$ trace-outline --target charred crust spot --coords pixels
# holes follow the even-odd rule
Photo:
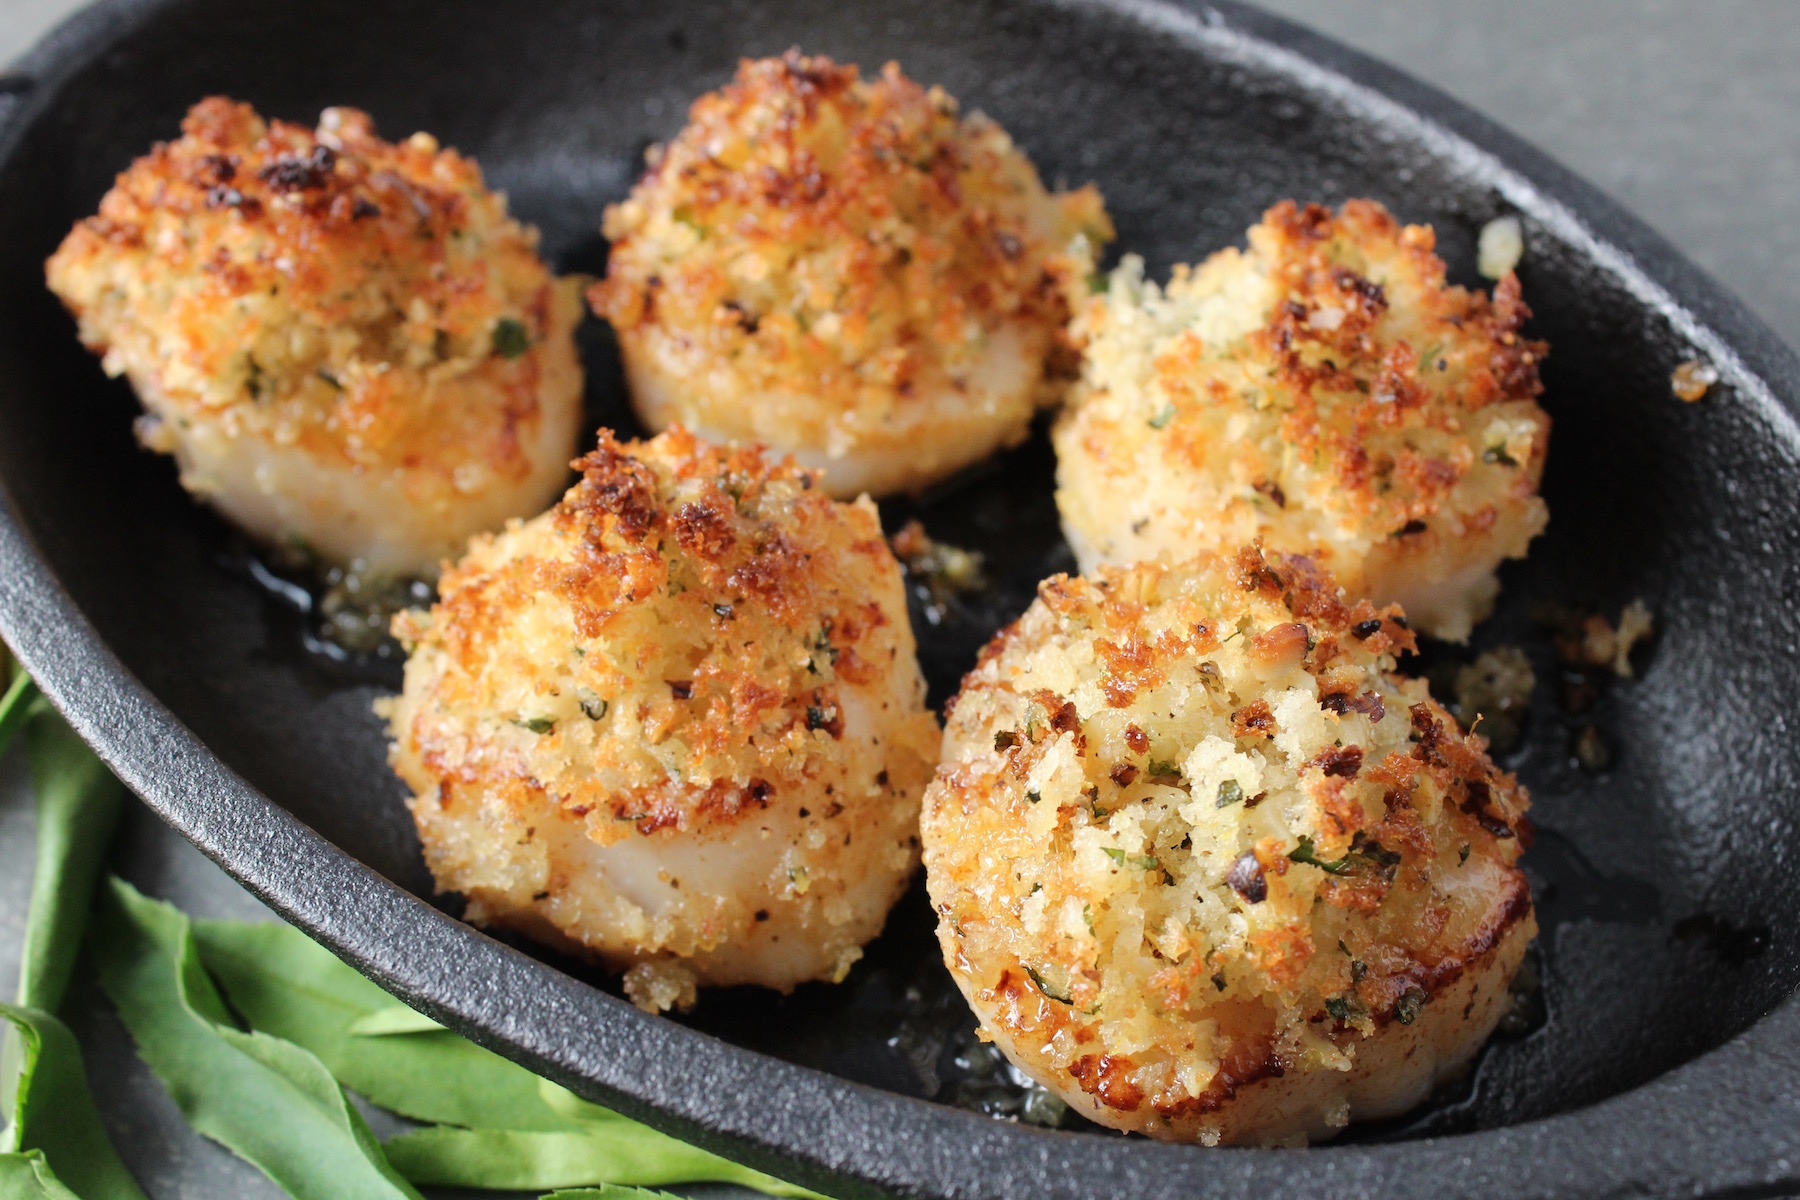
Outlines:
[[[1277,625],[1253,637],[1250,646],[1250,658],[1257,667],[1269,670],[1287,668],[1301,663],[1312,647],[1313,640],[1311,630],[1302,623],[1293,622]]]
[[[678,701],[685,701],[691,699],[693,694],[693,681],[667,681],[673,698]]]
[[[608,434],[603,436],[596,449],[575,462],[575,469],[582,473],[582,479],[558,508],[559,522],[592,538],[600,536],[608,524],[603,518],[611,517],[623,534],[640,543],[655,528],[660,512],[654,469],[630,454]]]
[[[1139,768],[1135,765],[1127,763],[1122,763],[1114,766],[1109,773],[1110,780],[1120,787],[1128,787],[1135,782],[1139,774]]]
[[[1246,901],[1253,904],[1261,903],[1267,899],[1268,889],[1264,868],[1253,851],[1246,851],[1233,862],[1226,875],[1226,883]]]
[[[1354,779],[1360,771],[1364,756],[1361,746],[1348,746],[1327,748],[1312,760],[1312,765],[1318,768],[1327,777]]]
[[[246,198],[242,192],[231,186],[221,184],[209,188],[205,195],[205,201],[208,208],[233,208],[256,207],[256,201]]]
[[[676,538],[682,549],[697,557],[716,562],[724,557],[732,548],[735,542],[727,515],[714,505],[695,502],[690,502],[682,505],[675,515],[673,525]]]
[[[1259,699],[1233,712],[1231,717],[1234,736],[1239,738],[1258,737],[1265,738],[1272,737],[1275,731],[1275,722],[1272,711],[1266,700]]]
[[[809,731],[822,731],[834,739],[841,739],[844,731],[844,721],[840,707],[821,691],[814,690],[812,702],[806,709],[806,726]]]
[[[746,335],[753,336],[758,333],[761,323],[759,315],[751,312],[741,303],[735,299],[726,299],[721,306],[739,326]]]
[[[274,191],[282,194],[322,189],[330,182],[337,160],[337,154],[328,146],[315,145],[308,154],[282,154],[260,169],[258,176]]]
[[[1445,766],[1449,765],[1443,754],[1442,747],[1445,731],[1443,723],[1436,718],[1427,704],[1417,703],[1408,709],[1414,745],[1411,756],[1421,762],[1431,765]]]
[[[1243,591],[1260,593],[1270,599],[1280,597],[1285,587],[1285,580],[1266,559],[1259,544],[1239,549],[1234,558],[1234,564],[1238,585]]]
[[[1129,1076],[1135,1065],[1130,1059],[1111,1055],[1085,1055],[1070,1064],[1070,1071],[1083,1090],[1111,1108],[1126,1112],[1134,1111],[1143,1104],[1144,1092]]]
[[[1148,753],[1149,743],[1147,735],[1135,724],[1129,724],[1125,732],[1125,740],[1127,745],[1134,753],[1141,754]]]
[[[1481,828],[1497,839],[1502,840],[1512,839],[1516,836],[1515,831],[1491,809],[1493,791],[1487,782],[1478,779],[1468,781],[1465,785],[1465,796],[1459,806],[1461,811],[1473,817]]]

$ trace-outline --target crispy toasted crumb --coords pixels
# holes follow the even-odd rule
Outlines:
[[[1708,391],[1720,378],[1718,371],[1711,364],[1699,359],[1690,359],[1678,364],[1671,374],[1671,389],[1677,398],[1685,402],[1694,403],[1704,398]]]
[[[840,979],[881,926],[917,862],[916,810],[938,749],[938,724],[927,709],[899,573],[869,501],[843,505],[825,496],[811,473],[753,450],[715,448],[678,428],[646,443],[619,443],[603,430],[598,448],[578,462],[583,477],[549,513],[473,542],[467,556],[443,576],[437,605],[396,619],[396,633],[411,646],[404,692],[389,710],[395,768],[415,794],[411,806],[438,886],[467,895],[471,921],[515,928],[625,969],[633,998],[654,1008],[692,998],[694,985],[753,983],[786,990],[807,979]]]
[[[637,412],[652,429],[682,421],[706,437],[766,443],[821,469],[832,495],[882,494],[925,485],[1024,437],[1036,406],[1058,399],[1071,356],[1063,339],[1072,294],[1085,291],[1097,248],[1112,232],[1096,190],[1047,194],[1031,164],[997,124],[978,114],[964,118],[944,91],[915,84],[890,63],[871,81],[855,68],[792,52],[783,57],[741,63],[736,82],[695,102],[687,126],[668,146],[652,151],[649,170],[626,201],[607,209],[604,232],[612,240],[607,279],[589,293],[595,309],[616,327]]]
[[[188,112],[180,139],[157,146],[120,175],[95,216],[78,223],[46,266],[48,283],[78,319],[82,341],[102,357],[107,374],[128,376],[148,411],[138,428],[145,445],[177,457],[185,486],[264,542],[305,546],[330,562],[359,561],[376,573],[431,574],[475,532],[542,509],[565,483],[579,423],[582,376],[571,334],[581,315],[578,280],[554,280],[536,253],[536,233],[507,216],[504,197],[485,188],[478,167],[421,132],[396,145],[380,140],[365,113],[328,108],[316,129],[262,118],[249,106],[214,96]]]
[[[1527,313],[1515,275],[1502,277],[1492,296],[1447,286],[1429,227],[1400,225],[1377,203],[1350,200],[1336,216],[1320,206],[1276,205],[1249,233],[1249,250],[1224,249],[1197,268],[1178,267],[1166,290],[1143,280],[1141,262],[1129,257],[1078,318],[1074,331],[1086,341],[1083,381],[1055,432],[1063,525],[1083,567],[1230,549],[1259,537],[1272,549],[1316,556],[1356,596],[1401,604],[1421,631],[1458,641],[1493,607],[1500,560],[1521,556],[1548,519],[1537,490],[1548,442],[1550,420],[1536,402],[1544,345],[1518,335]]]
[[[1393,676],[1394,655],[1414,640],[1396,608],[1349,601],[1312,561],[1250,550],[1173,567],[1150,563],[1046,581],[1026,615],[992,641],[956,699],[922,819],[927,879],[946,963],[991,1036],[1015,1063],[1097,1122],[1170,1140],[1273,1143],[1329,1135],[1348,1120],[1403,1112],[1470,1059],[1508,1007],[1507,984],[1536,928],[1527,882],[1515,864],[1528,833],[1526,793],[1414,682]]]

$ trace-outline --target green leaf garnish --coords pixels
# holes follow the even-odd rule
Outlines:
[[[146,898],[115,878],[101,894],[94,934],[95,961],[102,985],[144,1058],[195,1129],[252,1163],[298,1200],[333,1200],[350,1195],[378,1200],[419,1200],[419,1193],[391,1167],[379,1144],[339,1084],[316,1057],[290,1042],[237,1028],[202,963],[188,917],[166,904]]]
[[[18,997],[20,1005],[55,1013],[67,988],[86,924],[101,866],[127,792],[60,716],[44,707],[30,723],[25,735],[35,785],[38,832],[36,863],[22,957]]]
[[[1315,844],[1309,835],[1300,835],[1296,849],[1289,853],[1288,858],[1292,861],[1312,865],[1335,876],[1346,874],[1353,866],[1352,859],[1353,855],[1347,854],[1342,858],[1332,861],[1319,859],[1315,852]]]
[[[1065,1004],[1072,1004],[1072,993],[1067,989],[1058,990],[1051,987],[1044,979],[1039,972],[1029,965],[1022,964],[1033,983],[1042,994],[1049,998]]]
[[[0,1005],[0,1086],[9,1092],[0,1105],[11,1117],[0,1138],[0,1195],[38,1197],[80,1196],[84,1200],[144,1200],[106,1135],[88,1088],[79,1047],[66,1027],[53,1015],[67,988],[88,919],[93,887],[126,793],[62,718],[48,707],[24,672],[17,673],[0,702],[0,754],[23,730],[35,784],[38,833],[30,906],[26,915],[17,1006]]]
[[[101,894],[91,946],[100,981],[146,1060],[196,1129],[253,1163],[298,1200],[418,1198],[409,1180],[486,1188],[565,1188],[560,1200],[675,1200],[631,1185],[727,1181],[781,1196],[824,1198],[629,1121],[487,1051],[404,1006],[300,932],[284,925],[191,920],[115,879]],[[39,794],[39,862],[27,928],[22,990],[28,999],[55,1001],[67,985],[106,842],[124,796],[122,787],[53,712],[28,729]],[[144,1200],[99,1125],[73,1036],[46,1011],[0,1005],[0,1025],[16,1025],[17,1118],[1,1134],[0,1151],[0,1198],[38,1200]],[[345,1086],[406,1117],[436,1124],[380,1145],[346,1097]],[[0,736],[8,738],[42,707],[29,683],[20,683],[0,699]]]
[[[1171,404],[1166,406],[1147,420],[1151,429],[1162,430],[1176,417],[1176,407]]]
[[[23,729],[32,716],[42,709],[45,704],[32,680],[21,671],[11,681],[0,701],[0,757],[5,754],[15,736]]]
[[[26,1180],[26,1170],[16,1162],[9,1167],[4,1160],[23,1158],[34,1152],[41,1157],[29,1170],[30,1186],[16,1194],[56,1196],[59,1188],[70,1189],[84,1200],[143,1200],[143,1195],[111,1144],[89,1090],[80,1049],[72,1033],[61,1021],[42,1009],[0,1004],[0,1019],[16,1030],[20,1057],[11,1125],[5,1131],[6,1149],[21,1149],[28,1153],[0,1155],[0,1197],[16,1195],[8,1186],[9,1173]]]
[[[644,1188],[610,1184],[603,1184],[598,1186],[573,1189],[561,1189],[540,1198],[540,1200],[685,1200],[666,1192],[649,1190]]]
[[[296,929],[281,924],[202,920],[193,923],[202,961],[239,1014],[257,1031],[296,1043],[318,1057],[342,1083],[374,1103],[416,1121],[519,1130],[567,1130],[577,1127],[574,1118],[547,1103],[543,1089],[554,1087],[523,1068],[449,1031],[411,1031],[402,1036],[393,998]],[[564,1092],[573,1111],[598,1118],[612,1116],[607,1110],[589,1105]]]
[[[536,1132],[439,1126],[398,1135],[383,1146],[395,1168],[420,1185],[518,1190],[566,1187],[606,1177],[629,1185],[680,1182],[732,1182],[778,1196],[815,1197],[817,1193],[775,1179],[616,1116],[611,1121],[565,1132]],[[631,1187],[625,1195],[648,1195]]]
[[[503,358],[512,359],[524,354],[530,348],[530,337],[524,323],[512,318],[501,318],[494,325],[492,336],[493,353]]]
[[[1223,808],[1242,802],[1244,798],[1244,793],[1240,784],[1234,779],[1228,779],[1220,784],[1216,800],[1216,808]]]
[[[514,720],[512,723],[535,734],[545,734],[553,730],[556,723],[555,718],[540,716],[534,717],[524,717]]]
[[[17,1153],[0,1153],[0,1196],[10,1200],[84,1200],[59,1182],[41,1151]]]
[[[1138,855],[1128,854],[1125,850],[1113,847],[1102,847],[1103,851],[1117,864],[1134,866],[1147,870],[1159,869],[1159,861],[1152,855]]]

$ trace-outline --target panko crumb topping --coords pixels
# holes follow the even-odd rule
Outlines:
[[[474,542],[467,557],[443,575],[438,604],[397,618],[394,631],[411,649],[404,692],[391,711],[395,767],[416,792],[412,806],[439,886],[468,893],[476,919],[553,935],[619,966],[681,957],[680,972],[650,967],[633,975],[653,1004],[692,994],[692,982],[761,982],[786,989],[809,977],[839,978],[877,930],[917,860],[916,807],[938,752],[938,726],[925,704],[899,573],[871,503],[835,503],[807,471],[753,449],[715,447],[678,428],[646,443],[622,443],[603,431],[597,448],[576,463],[582,478],[549,513]]]
[[[964,117],[942,88],[919,86],[891,63],[869,81],[854,67],[791,51],[783,57],[741,62],[735,82],[696,101],[679,136],[651,152],[648,171],[627,200],[608,209],[604,229],[612,244],[607,279],[590,290],[590,302],[619,330],[639,407],[655,425],[674,418],[718,436],[758,441],[811,455],[837,494],[856,494],[829,473],[848,455],[881,455],[917,461],[885,464],[864,481],[877,492],[933,478],[967,459],[970,430],[979,430],[975,455],[1023,437],[1033,407],[1056,398],[1073,361],[1061,340],[1073,295],[1084,293],[1096,251],[1113,233],[1095,188],[1051,195],[1003,129],[980,114]]]
[[[1529,833],[1526,792],[1415,682],[1391,673],[1414,636],[1398,609],[1349,600],[1311,560],[1250,549],[1177,567],[1149,564],[1045,581],[1027,614],[995,638],[965,682],[948,719],[944,758],[924,805],[925,868],[946,962],[991,1034],[1014,1061],[1096,1120],[1156,1136],[1217,1142],[1320,1134],[1355,1113],[1401,1110],[1481,1044],[1505,1007],[1505,985],[1535,928],[1527,882],[1515,864]]]
[[[251,513],[258,501],[228,495],[238,484],[230,452],[251,443],[307,457],[319,470],[396,480],[389,519],[405,524],[409,505],[429,544],[403,566],[430,570],[471,533],[546,504],[565,480],[581,386],[570,334],[581,313],[577,281],[556,281],[537,255],[537,233],[507,216],[505,197],[486,188],[476,164],[421,132],[395,145],[380,139],[368,115],[350,108],[325,109],[316,128],[261,117],[248,105],[213,96],[189,110],[179,139],[158,145],[119,176],[95,215],[78,223],[45,268],[50,286],[78,318],[82,341],[102,356],[108,374],[128,374],[150,412],[139,425],[145,444],[181,458],[185,482],[272,541],[294,534],[330,558],[355,557],[355,533],[334,528],[332,516]],[[322,493],[329,489],[283,460],[272,473]],[[294,528],[255,528],[287,517]]]
[[[1084,381],[1056,432],[1062,518],[1083,566],[1231,548],[1260,537],[1272,550],[1313,555],[1355,595],[1402,603],[1420,631],[1462,641],[1498,593],[1493,570],[1503,558],[1521,556],[1548,518],[1538,492],[1551,421],[1537,403],[1545,345],[1519,333],[1528,315],[1516,275],[1505,273],[1491,295],[1448,286],[1429,226],[1401,226],[1379,203],[1351,199],[1337,214],[1317,205],[1277,204],[1249,234],[1248,250],[1224,249],[1195,269],[1178,265],[1166,290],[1144,279],[1142,262],[1129,256],[1077,318],[1074,331],[1085,343]]]

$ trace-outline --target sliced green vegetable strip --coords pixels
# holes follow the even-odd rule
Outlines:
[[[374,1018],[393,1021],[394,999],[299,931],[286,925],[202,920],[195,922],[195,933],[204,962],[252,1029],[294,1042],[317,1055],[344,1085],[380,1106],[417,1121],[487,1128],[549,1131],[576,1129],[581,1116],[624,1120],[570,1095],[567,1099],[591,1112],[566,1113],[545,1103],[540,1079],[529,1071],[447,1030],[375,1037],[351,1033],[351,1026]]]
[[[593,1187],[559,1190],[544,1196],[539,1200],[682,1200],[666,1192],[654,1191],[643,1188],[609,1184]]]
[[[0,757],[9,749],[12,740],[41,706],[41,697],[34,683],[28,676],[21,672],[12,678],[0,700]],[[4,671],[0,671],[0,680],[4,680]]]
[[[302,1048],[277,1038],[235,1028],[222,1000],[203,967],[187,917],[169,905],[143,897],[123,881],[112,879],[100,899],[92,939],[101,982],[146,1061],[195,1129],[245,1158],[298,1200],[419,1200],[418,1194],[390,1165],[377,1141],[322,1062]]]
[[[25,734],[36,794],[37,832],[36,864],[24,941],[18,1004],[52,1013],[58,1009],[73,969],[104,857],[125,799],[125,789],[59,715],[46,709],[30,722]]]
[[[704,1151],[611,1112],[399,1006],[391,997],[295,928],[277,924],[198,920],[193,925],[205,965],[252,1028],[296,1042],[319,1056],[343,1084],[374,1103],[412,1119],[449,1127],[416,1132],[386,1143],[390,1161],[414,1183],[526,1189],[602,1181],[656,1185],[713,1181],[735,1182],[778,1196],[811,1196],[810,1192]]]
[[[0,1017],[17,1029],[22,1047],[22,1068],[6,1148],[41,1152],[64,1184],[85,1200],[143,1200],[143,1195],[106,1136],[87,1083],[80,1050],[72,1033],[58,1019],[41,1010],[0,1005]]]
[[[0,1200],[83,1200],[59,1181],[48,1166],[43,1153],[35,1152],[0,1154]]]
[[[601,1180],[628,1185],[712,1182],[736,1183],[779,1196],[814,1197],[816,1193],[791,1185],[626,1120],[572,1132],[530,1132],[510,1130],[469,1130],[440,1127],[403,1134],[384,1143],[392,1164],[417,1184],[517,1190],[568,1187]]]

